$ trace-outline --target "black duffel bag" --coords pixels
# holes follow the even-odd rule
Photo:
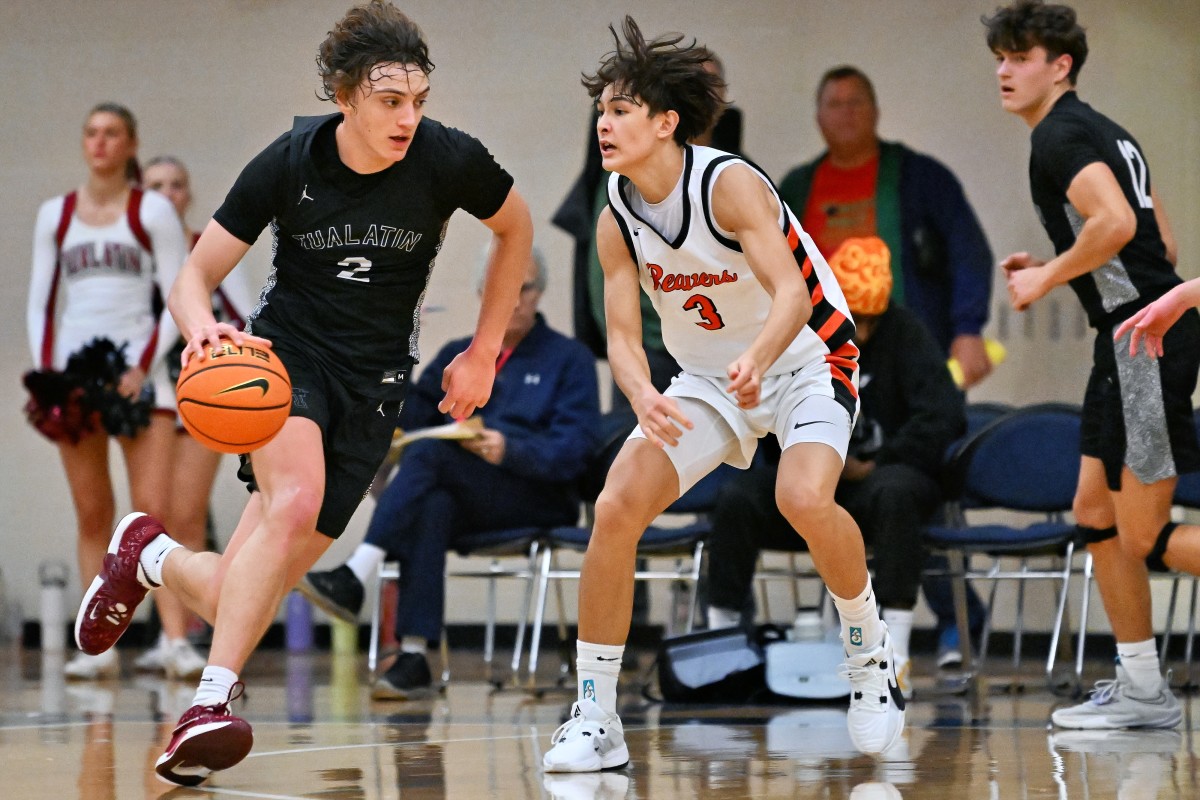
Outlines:
[[[766,643],[782,638],[782,631],[772,626],[764,626],[753,632],[742,628],[728,628],[711,631],[702,631],[664,639],[660,645],[657,660],[658,682],[663,701],[683,703],[744,703],[761,694],[766,688],[764,651]]]

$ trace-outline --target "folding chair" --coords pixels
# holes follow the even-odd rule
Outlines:
[[[674,559],[675,569],[634,571],[634,580],[662,580],[681,581],[687,585],[689,593],[684,632],[691,632],[697,608],[697,590],[702,572],[704,541],[711,529],[707,515],[715,502],[720,485],[732,474],[733,467],[721,465],[689,490],[664,512],[664,516],[691,515],[696,517],[695,521],[676,527],[653,525],[648,528],[639,543],[637,553],[638,557]],[[538,585],[528,664],[529,686],[534,688],[546,601],[550,581],[555,581],[559,613],[559,642],[565,642],[566,630],[563,614],[562,580],[579,580],[581,570],[557,568],[556,553],[562,551],[585,552],[590,539],[592,518],[591,509],[603,480],[591,484],[596,493],[588,497],[587,525],[558,527],[550,530],[538,569]],[[608,444],[597,461],[605,473],[623,442],[623,437]],[[570,663],[564,663],[560,682],[570,670]]]
[[[1040,404],[1000,415],[969,437],[952,457],[946,472],[952,482],[952,518],[947,524],[930,526],[925,530],[930,546],[947,553],[951,564],[950,574],[955,583],[956,612],[964,658],[964,671],[970,674],[973,670],[965,597],[966,580],[1018,580],[1017,628],[1014,641],[1013,668],[1019,667],[1023,631],[1024,583],[1031,580],[1060,582],[1046,674],[1051,679],[1063,625],[1075,546],[1075,525],[1064,520],[1071,510],[1078,480],[1080,423],[1079,408],[1060,404]],[[988,509],[1036,515],[1039,520],[1024,526],[1016,524],[973,524],[966,518]],[[1030,568],[1029,558],[1049,555],[1054,563],[1044,568]],[[991,624],[992,601],[980,655],[984,658]],[[1014,557],[1020,560],[1018,569],[1004,569],[1000,560]],[[971,568],[975,555],[992,559],[985,568]]]
[[[1197,604],[1200,582],[1195,575],[1174,572],[1166,574],[1150,573],[1151,580],[1171,580],[1171,587],[1165,624],[1160,645],[1160,662],[1166,664],[1178,605],[1181,583],[1190,583],[1188,620],[1185,638],[1184,661],[1186,669],[1182,688],[1195,689],[1192,673],[1192,659],[1195,645]],[[1200,472],[1180,475],[1173,497],[1173,504],[1178,510],[1200,511]],[[1075,670],[1076,678],[1081,682],[1087,629],[1087,619],[1090,597],[1091,562],[1089,558],[1084,567],[1085,589],[1082,599]],[[1198,433],[1200,433],[1200,411],[1194,417]]]
[[[483,532],[459,537],[452,544],[454,551],[462,557],[480,557],[488,559],[487,566],[476,568],[447,566],[446,578],[480,578],[488,580],[487,617],[485,631],[484,658],[488,681],[499,687],[500,682],[493,678],[492,663],[494,654],[496,619],[496,580],[503,578],[525,581],[524,593],[511,664],[512,683],[517,683],[530,605],[542,542],[548,532],[543,528],[527,527],[513,529]],[[371,613],[371,629],[368,653],[369,673],[374,676],[380,658],[379,643],[382,620],[382,589],[384,582],[399,579],[399,563],[387,562],[380,566],[376,582],[368,588]],[[444,635],[442,641],[443,681],[449,680],[447,648]]]

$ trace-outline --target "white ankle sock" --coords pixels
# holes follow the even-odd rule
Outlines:
[[[710,630],[715,630],[725,628],[736,627],[741,624],[741,612],[710,605],[707,610],[707,622]]]
[[[372,544],[364,543],[358,546],[348,560],[346,564],[365,587],[378,572],[379,567],[386,559],[386,551]]]
[[[1117,649],[1119,661],[1128,674],[1131,682],[1139,694],[1157,692],[1163,680],[1155,639],[1151,639],[1142,642],[1117,644]]]
[[[616,691],[623,655],[624,646],[593,644],[577,639],[577,674],[579,699],[593,699],[602,709],[611,714],[616,714]]]
[[[210,665],[205,667],[196,693],[193,699],[192,705],[209,706],[214,706],[226,703],[234,685],[238,680],[237,674],[225,668]]]
[[[849,654],[872,649],[879,645],[883,635],[883,627],[873,593],[871,581],[869,577],[866,586],[858,596],[851,598],[841,598],[830,592],[832,598],[841,620],[843,646]]]
[[[893,648],[894,657],[899,661],[908,660],[910,656],[910,642],[914,613],[911,609],[907,610],[885,608],[882,612],[882,618],[888,629],[889,635]]]
[[[424,655],[427,651],[428,645],[427,641],[424,637],[414,636],[403,636],[400,643],[401,652],[408,653],[418,653]]]
[[[183,546],[164,533],[157,536],[145,546],[139,557],[139,581],[151,589],[156,588],[162,585],[162,568],[168,554],[173,550]]]

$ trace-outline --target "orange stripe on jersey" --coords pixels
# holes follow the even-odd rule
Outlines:
[[[824,298],[823,286],[819,283],[818,283],[811,293],[811,304],[815,306],[817,304]]]
[[[847,319],[840,311],[834,309],[831,315],[824,325],[817,331],[817,335],[823,342],[828,340]]]
[[[794,251],[799,246],[800,242],[799,236],[795,226],[789,223],[787,233],[789,248]]]
[[[857,398],[858,394],[850,378],[849,378],[839,369],[831,366],[831,370],[830,371],[833,378],[841,382],[848,389],[852,396]]]
[[[837,357],[847,359],[854,359],[856,364],[860,354],[859,350],[853,341],[848,341],[830,355]]]
[[[810,259],[805,258],[801,265],[802,276],[807,280],[812,275],[813,269]]]
[[[852,359],[839,357],[835,355],[825,355],[825,361],[831,365],[840,367],[852,373],[858,369],[857,361]]]

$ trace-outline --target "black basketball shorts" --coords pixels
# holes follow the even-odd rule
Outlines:
[[[1191,401],[1200,368],[1200,314],[1190,309],[1168,332],[1164,340],[1165,356],[1152,360],[1142,352],[1130,357],[1128,336],[1114,343],[1111,328],[1099,329],[1094,347],[1094,362],[1086,390],[1082,412],[1081,454],[1097,458],[1103,463],[1109,489],[1120,490],[1123,466],[1128,466],[1140,482],[1148,484],[1200,469],[1200,454]]]
[[[313,420],[322,430],[325,471],[325,490],[316,530],[335,540],[340,536],[368,491],[378,469],[389,449],[408,383],[408,374],[392,388],[387,399],[366,397],[350,389],[314,359],[302,351],[289,348],[277,339],[272,347],[287,369],[291,380],[293,397],[290,416]],[[238,475],[252,493],[259,488],[254,479],[251,454],[242,456]]]

